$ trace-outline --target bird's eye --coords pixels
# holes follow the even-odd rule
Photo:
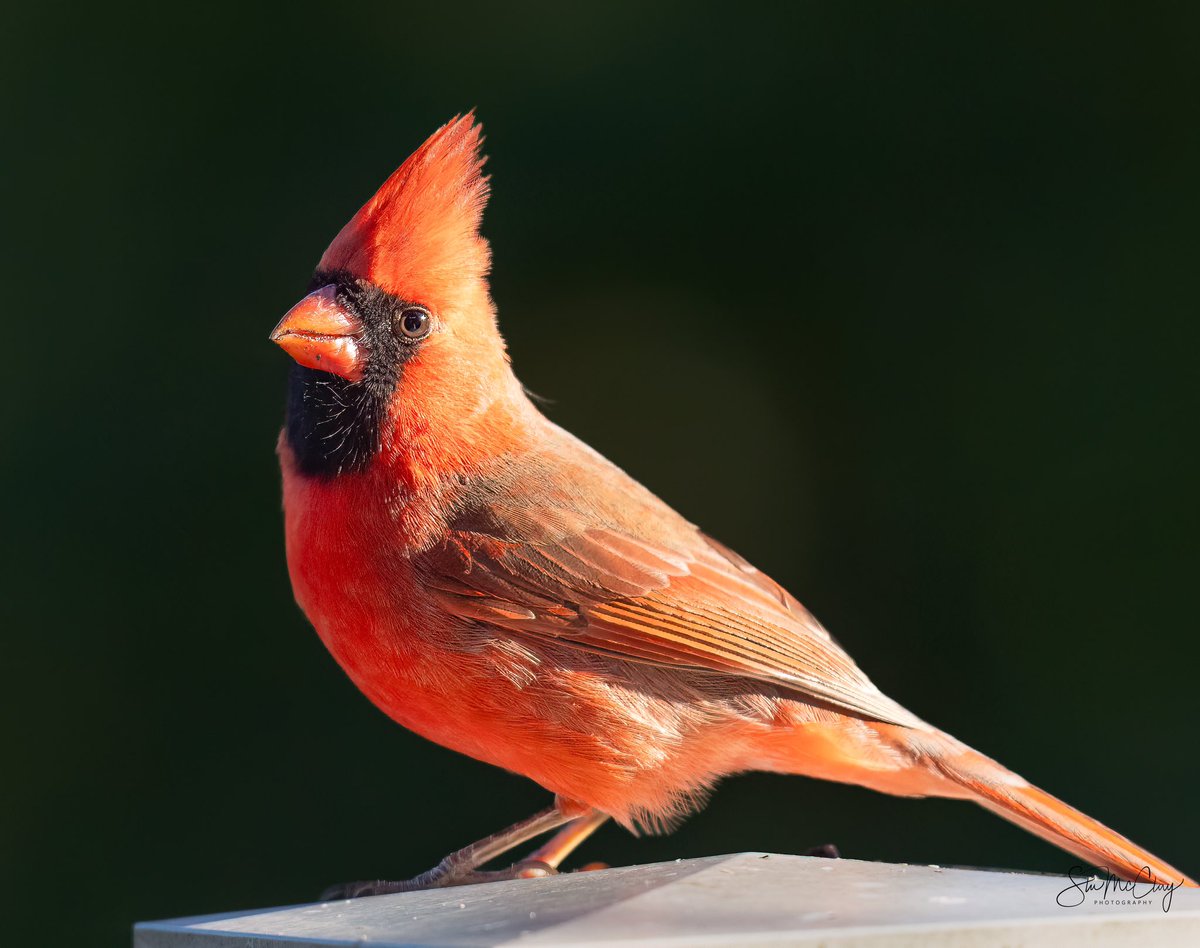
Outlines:
[[[432,326],[432,319],[430,313],[422,307],[414,306],[407,306],[401,310],[397,317],[395,324],[399,334],[404,338],[411,341],[421,339],[428,334]]]

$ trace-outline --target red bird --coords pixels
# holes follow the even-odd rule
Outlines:
[[[320,259],[309,294],[285,316],[270,337],[294,358],[279,454],[282,464],[288,565],[296,599],[335,659],[372,702],[404,727],[447,747],[527,776],[557,795],[552,808],[453,855],[415,881],[352,884],[339,892],[349,896],[548,872],[609,816],[627,827],[663,828],[695,807],[719,778],[749,769],[800,774],[861,785],[892,794],[970,799],[1081,858],[1126,877],[1195,885],[1179,871],[909,712],[879,691],[801,603],[738,555],[706,535],[617,467],[537,411],[511,370],[488,287],[489,249],[478,228],[489,189],[482,167],[480,127],[469,114],[443,126],[398,169],[342,230]],[[507,873],[477,873],[481,864],[553,828],[560,833]]]

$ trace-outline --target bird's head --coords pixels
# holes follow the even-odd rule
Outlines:
[[[294,358],[284,439],[302,473],[325,478],[366,470],[380,454],[395,459],[436,439],[444,451],[467,451],[465,434],[497,405],[520,390],[511,373],[486,282],[491,253],[478,228],[490,189],[482,171],[481,128],[470,113],[445,124],[402,164],[345,226],[324,253],[313,276],[309,292],[276,326],[270,337]]]

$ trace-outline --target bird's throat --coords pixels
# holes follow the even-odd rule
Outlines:
[[[362,472],[369,466],[380,450],[388,400],[394,388],[363,382],[352,382],[333,374],[294,364],[289,377],[285,428],[287,442],[293,454],[298,471],[307,476],[329,479],[345,474]]]

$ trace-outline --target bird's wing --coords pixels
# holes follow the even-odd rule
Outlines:
[[[560,463],[524,473],[518,490],[499,482],[478,486],[463,500],[444,537],[415,556],[424,585],[449,613],[513,634],[547,639],[628,660],[756,679],[792,690],[857,716],[910,726],[919,720],[881,693],[804,607],[777,584],[734,553],[706,536],[627,476],[595,455],[586,465],[564,471]]]

